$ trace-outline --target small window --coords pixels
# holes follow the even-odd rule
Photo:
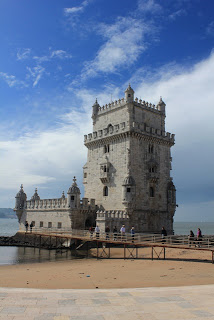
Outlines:
[[[152,187],[150,187],[150,197],[154,197],[154,188]]]
[[[131,192],[131,188],[127,188],[127,193],[130,193]]]
[[[104,148],[104,153],[109,153],[110,149],[110,146],[109,145],[105,145]]]
[[[156,170],[155,166],[153,166],[149,168],[149,172],[151,173],[155,173],[156,171]]]
[[[128,97],[131,97],[131,94],[128,94]]]
[[[43,227],[43,221],[40,221],[40,227]]]
[[[154,152],[154,146],[151,144],[149,144],[149,150],[148,148],[149,153],[153,154]]]
[[[48,228],[52,228],[52,222],[48,222]]]
[[[87,173],[84,173],[84,178],[87,178]]]
[[[60,229],[62,228],[62,223],[60,222],[58,222],[58,227],[57,225],[58,229]]]
[[[103,189],[103,196],[108,196],[108,187],[106,185]]]
[[[74,196],[71,196],[71,201],[74,201]]]

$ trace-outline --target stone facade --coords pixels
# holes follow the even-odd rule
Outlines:
[[[171,159],[170,149],[174,144],[174,135],[165,131],[165,105],[161,97],[159,102],[156,106],[142,100],[134,99],[134,92],[130,85],[125,92],[125,97],[102,107],[96,101],[93,107],[92,117],[93,121],[93,133],[84,136],[85,145],[88,149],[88,157],[87,162],[84,167],[84,173],[85,196],[96,198],[96,204],[101,208],[97,213],[97,221],[103,231],[106,225],[112,229],[115,224],[119,228],[123,220],[128,229],[133,225],[138,232],[159,232],[163,225],[170,234],[173,230],[173,218],[176,207],[175,188],[170,175],[171,165],[172,157]]]
[[[95,224],[95,219],[102,232],[108,224],[111,230],[115,225],[119,229],[123,223],[127,229],[134,225],[137,232],[159,232],[164,225],[169,234],[173,232],[173,218],[176,207],[176,191],[170,175],[172,157],[171,159],[170,149],[174,144],[174,135],[165,131],[165,104],[161,98],[156,106],[134,97],[134,92],[130,85],[125,92],[125,97],[102,107],[96,101],[92,108],[93,132],[84,136],[84,143],[88,150],[87,162],[83,168],[83,181],[85,188],[85,197],[80,201],[80,193],[75,179],[67,194],[67,199],[63,194],[61,198],[40,200],[36,189],[34,196],[28,202],[22,187],[16,197],[16,205],[15,210],[23,230],[25,220],[34,221],[37,227],[65,227],[82,229]]]

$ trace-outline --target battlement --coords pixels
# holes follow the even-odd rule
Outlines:
[[[154,137],[160,138],[173,144],[175,139],[175,135],[168,132],[163,131],[159,129],[156,129],[152,127],[148,126],[144,123],[139,123],[141,124],[134,122],[132,123],[132,127],[128,124],[126,122],[122,122],[113,126],[114,125],[110,125],[102,130],[99,130],[84,136],[84,144],[112,136],[114,133],[114,135],[130,131]]]
[[[103,106],[98,108],[97,115],[98,116],[103,114],[107,112],[109,112],[121,107],[125,106],[128,102],[123,98],[114,101],[108,104],[103,105]],[[135,98],[134,102],[133,100],[134,105],[153,112],[160,113],[162,114],[164,112],[160,110],[160,105],[158,104],[156,105],[145,101],[137,98]]]
[[[62,209],[69,208],[67,198],[55,198],[57,199],[53,199],[33,200],[29,200],[25,202],[25,209],[44,210],[57,209]],[[95,199],[90,199],[90,201],[89,202],[88,198],[82,198],[84,199],[80,200],[78,207],[78,209],[91,210],[95,210],[96,206],[95,203]]]

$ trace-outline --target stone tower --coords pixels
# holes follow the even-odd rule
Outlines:
[[[97,99],[93,107],[92,115],[93,123],[93,132],[85,136],[85,145],[88,149],[88,153],[87,162],[83,169],[85,190],[85,197],[95,199],[96,203],[99,207],[98,216],[98,221],[100,212],[105,217],[105,221],[112,226],[121,215],[127,217],[128,228],[133,224],[138,232],[159,232],[164,225],[169,234],[173,232],[173,218],[176,207],[175,188],[170,175],[172,157],[169,149],[174,145],[174,135],[165,131],[165,105],[161,97],[159,102],[156,106],[150,103],[134,98],[134,91],[129,84],[125,92],[125,97],[102,107],[98,104]]]

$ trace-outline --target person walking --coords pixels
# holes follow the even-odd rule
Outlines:
[[[195,235],[194,234],[192,230],[191,229],[188,237],[189,242],[189,246],[190,248],[192,243],[193,245],[195,243],[194,240]]]
[[[133,225],[130,231],[132,239],[132,242],[134,242],[135,238],[134,240],[135,236],[135,230]]]
[[[110,229],[107,225],[105,229],[106,236],[106,240],[109,240],[109,237]]]
[[[100,229],[98,225],[95,227],[96,239],[99,239],[100,233]]]
[[[26,233],[28,231],[28,227],[29,227],[28,221],[25,222]]]
[[[164,240],[167,235],[167,232],[164,226],[163,225],[161,232],[161,236],[163,240],[162,243],[166,241],[167,240]]]
[[[32,234],[32,229],[34,225],[33,220],[30,224],[30,231]]]
[[[197,231],[197,235],[198,247],[201,247],[202,237],[202,233],[200,228],[198,228]]]
[[[93,236],[93,229],[92,225],[89,229],[90,237],[92,240]]]
[[[113,240],[116,241],[117,239],[117,235],[118,231],[116,226],[114,226],[113,231]]]
[[[122,226],[120,230],[121,236],[121,240],[124,241],[125,239],[125,233],[126,229],[125,231],[125,225],[122,225]]]

